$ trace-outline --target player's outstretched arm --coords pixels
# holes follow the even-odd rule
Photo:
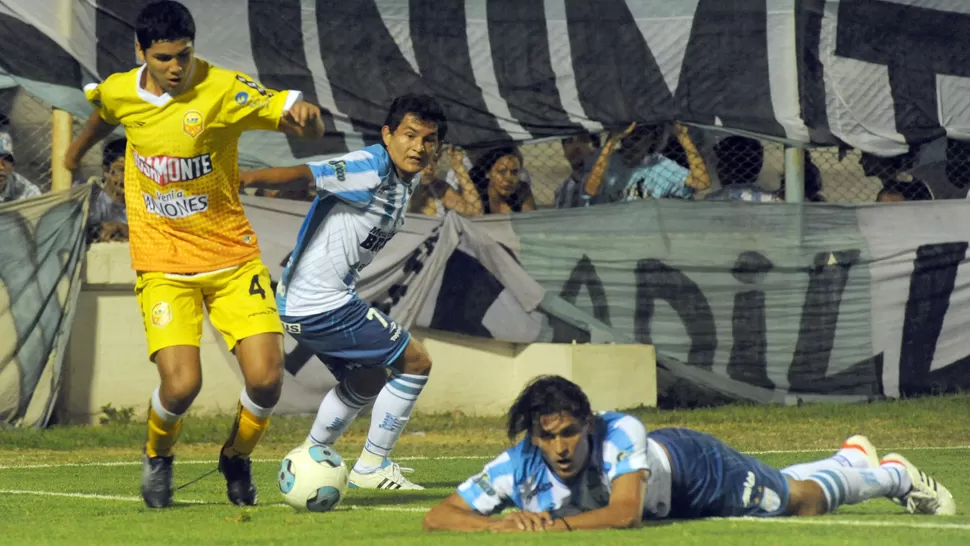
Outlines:
[[[279,130],[287,134],[303,139],[310,140],[320,138],[324,135],[325,129],[319,106],[303,101],[297,101],[290,109],[283,113],[279,125]]]
[[[503,532],[526,531],[540,531],[552,524],[552,520],[548,513],[535,514],[526,512],[514,512],[502,517],[489,517],[474,511],[458,493],[453,493],[438,505],[431,509],[426,515],[423,521],[423,528],[427,531],[461,531],[465,532],[480,531]]]
[[[112,133],[116,126],[104,120],[99,112],[95,111],[90,117],[79,135],[70,145],[65,155],[64,166],[72,172],[76,171],[82,158],[90,149],[93,145],[102,140]]]
[[[313,183],[314,178],[310,169],[306,164],[292,167],[279,167],[239,173],[240,182],[243,187],[248,187],[274,189],[287,189],[291,187],[307,187]]]
[[[638,471],[619,476],[612,481],[610,501],[606,507],[555,520],[552,526],[546,528],[547,531],[569,531],[583,529],[624,529],[639,528],[642,524],[643,510],[646,488],[646,471]]]

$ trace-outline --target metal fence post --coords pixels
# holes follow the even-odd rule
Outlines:
[[[790,203],[799,203],[804,201],[805,189],[805,149],[798,147],[786,146],[784,153],[785,200]]]

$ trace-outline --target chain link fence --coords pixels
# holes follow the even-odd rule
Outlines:
[[[465,195],[461,211],[478,210],[489,212],[490,171],[507,166],[500,156],[516,156],[519,185],[508,198],[514,212],[532,201],[537,208],[581,206],[579,197],[601,156],[606,156],[604,180],[609,180],[614,164],[642,162],[648,172],[660,157],[681,175],[665,173],[660,178],[689,174],[690,196],[695,199],[715,198],[725,188],[735,188],[731,198],[781,201],[784,197],[784,146],[780,143],[707,129],[685,128],[673,125],[625,128],[499,149],[452,150],[446,146],[435,165],[433,177],[445,183],[459,196]],[[966,198],[970,180],[970,144],[942,138],[904,156],[884,158],[849,148],[819,147],[805,150],[805,201],[848,203]],[[15,155],[15,171],[47,193],[51,186],[51,106],[20,88],[0,89],[0,133],[8,133]],[[455,201],[446,198],[443,184],[436,190],[417,194],[411,211],[442,215]],[[101,175],[99,145],[87,154],[75,180]],[[313,190],[299,191],[257,190],[257,194],[290,199],[313,199]],[[85,120],[73,119],[74,136],[79,133]],[[478,203],[467,195],[473,191],[478,193]]]
[[[22,89],[16,88],[0,89],[0,133],[6,133],[12,146],[14,159],[14,172],[25,178],[45,193],[50,191],[52,179],[52,106]],[[76,175],[76,180],[84,180],[101,174],[100,163],[101,148],[99,144],[88,153]],[[84,119],[73,118],[72,127],[73,136],[77,136],[83,127]]]

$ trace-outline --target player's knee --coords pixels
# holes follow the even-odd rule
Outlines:
[[[412,338],[409,342],[407,347],[403,355],[403,361],[399,367],[400,371],[407,374],[429,376],[432,367],[432,363],[430,355],[422,343]]]
[[[800,516],[812,516],[824,514],[828,511],[826,498],[819,484],[810,480],[795,480],[789,479],[789,500],[786,512],[791,515]]]
[[[188,410],[201,390],[202,382],[200,376],[195,376],[188,374],[183,374],[167,377],[163,377],[160,388],[160,397],[165,407],[174,413],[181,414]]]
[[[366,398],[377,396],[386,382],[387,376],[386,368],[381,367],[379,368],[361,368],[356,370],[346,379],[348,386],[354,393]]]
[[[269,366],[255,373],[251,372],[246,379],[246,386],[247,392],[252,400],[257,404],[264,407],[272,407],[277,404],[281,395],[283,374],[282,369],[276,366]]]

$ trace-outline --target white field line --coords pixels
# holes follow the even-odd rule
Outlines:
[[[15,470],[46,469],[76,467],[98,467],[139,466],[143,463],[139,460],[125,460],[119,461],[64,463],[17,464],[9,465],[0,465],[0,470]],[[459,460],[486,460],[492,458],[497,455],[454,456],[425,456],[395,457],[394,461],[436,461]],[[938,446],[922,447],[888,448],[879,450],[885,452],[900,451],[904,452],[926,450],[946,451],[951,450],[970,450],[970,444],[961,446]],[[806,450],[780,450],[750,451],[744,452],[750,455],[783,454],[801,454],[830,452],[832,449],[808,449]],[[180,465],[193,464],[217,464],[216,460],[201,459],[183,460],[176,459],[176,463]],[[278,463],[280,459],[253,458],[253,462],[262,463]]]
[[[871,520],[858,520],[840,519],[828,517],[818,517],[806,518],[792,517],[770,518],[708,518],[712,520],[721,521],[802,525],[873,527],[895,527],[925,529],[937,529],[970,531],[970,524],[960,523],[901,521]]]
[[[824,517],[809,518],[783,517],[781,518],[707,518],[712,521],[725,521],[743,523],[783,524],[796,525],[907,528],[970,531],[970,524],[960,523],[870,520],[853,520]],[[140,497],[61,492],[0,489],[0,494],[60,497],[131,502],[143,502]],[[336,511],[371,511],[425,513],[429,507],[416,507],[388,505],[362,506],[358,505],[342,505],[337,507]],[[198,500],[180,498],[175,502],[190,504],[225,504],[223,503],[210,503]],[[284,503],[272,503],[261,507],[288,508]],[[682,519],[679,523],[685,523]]]

